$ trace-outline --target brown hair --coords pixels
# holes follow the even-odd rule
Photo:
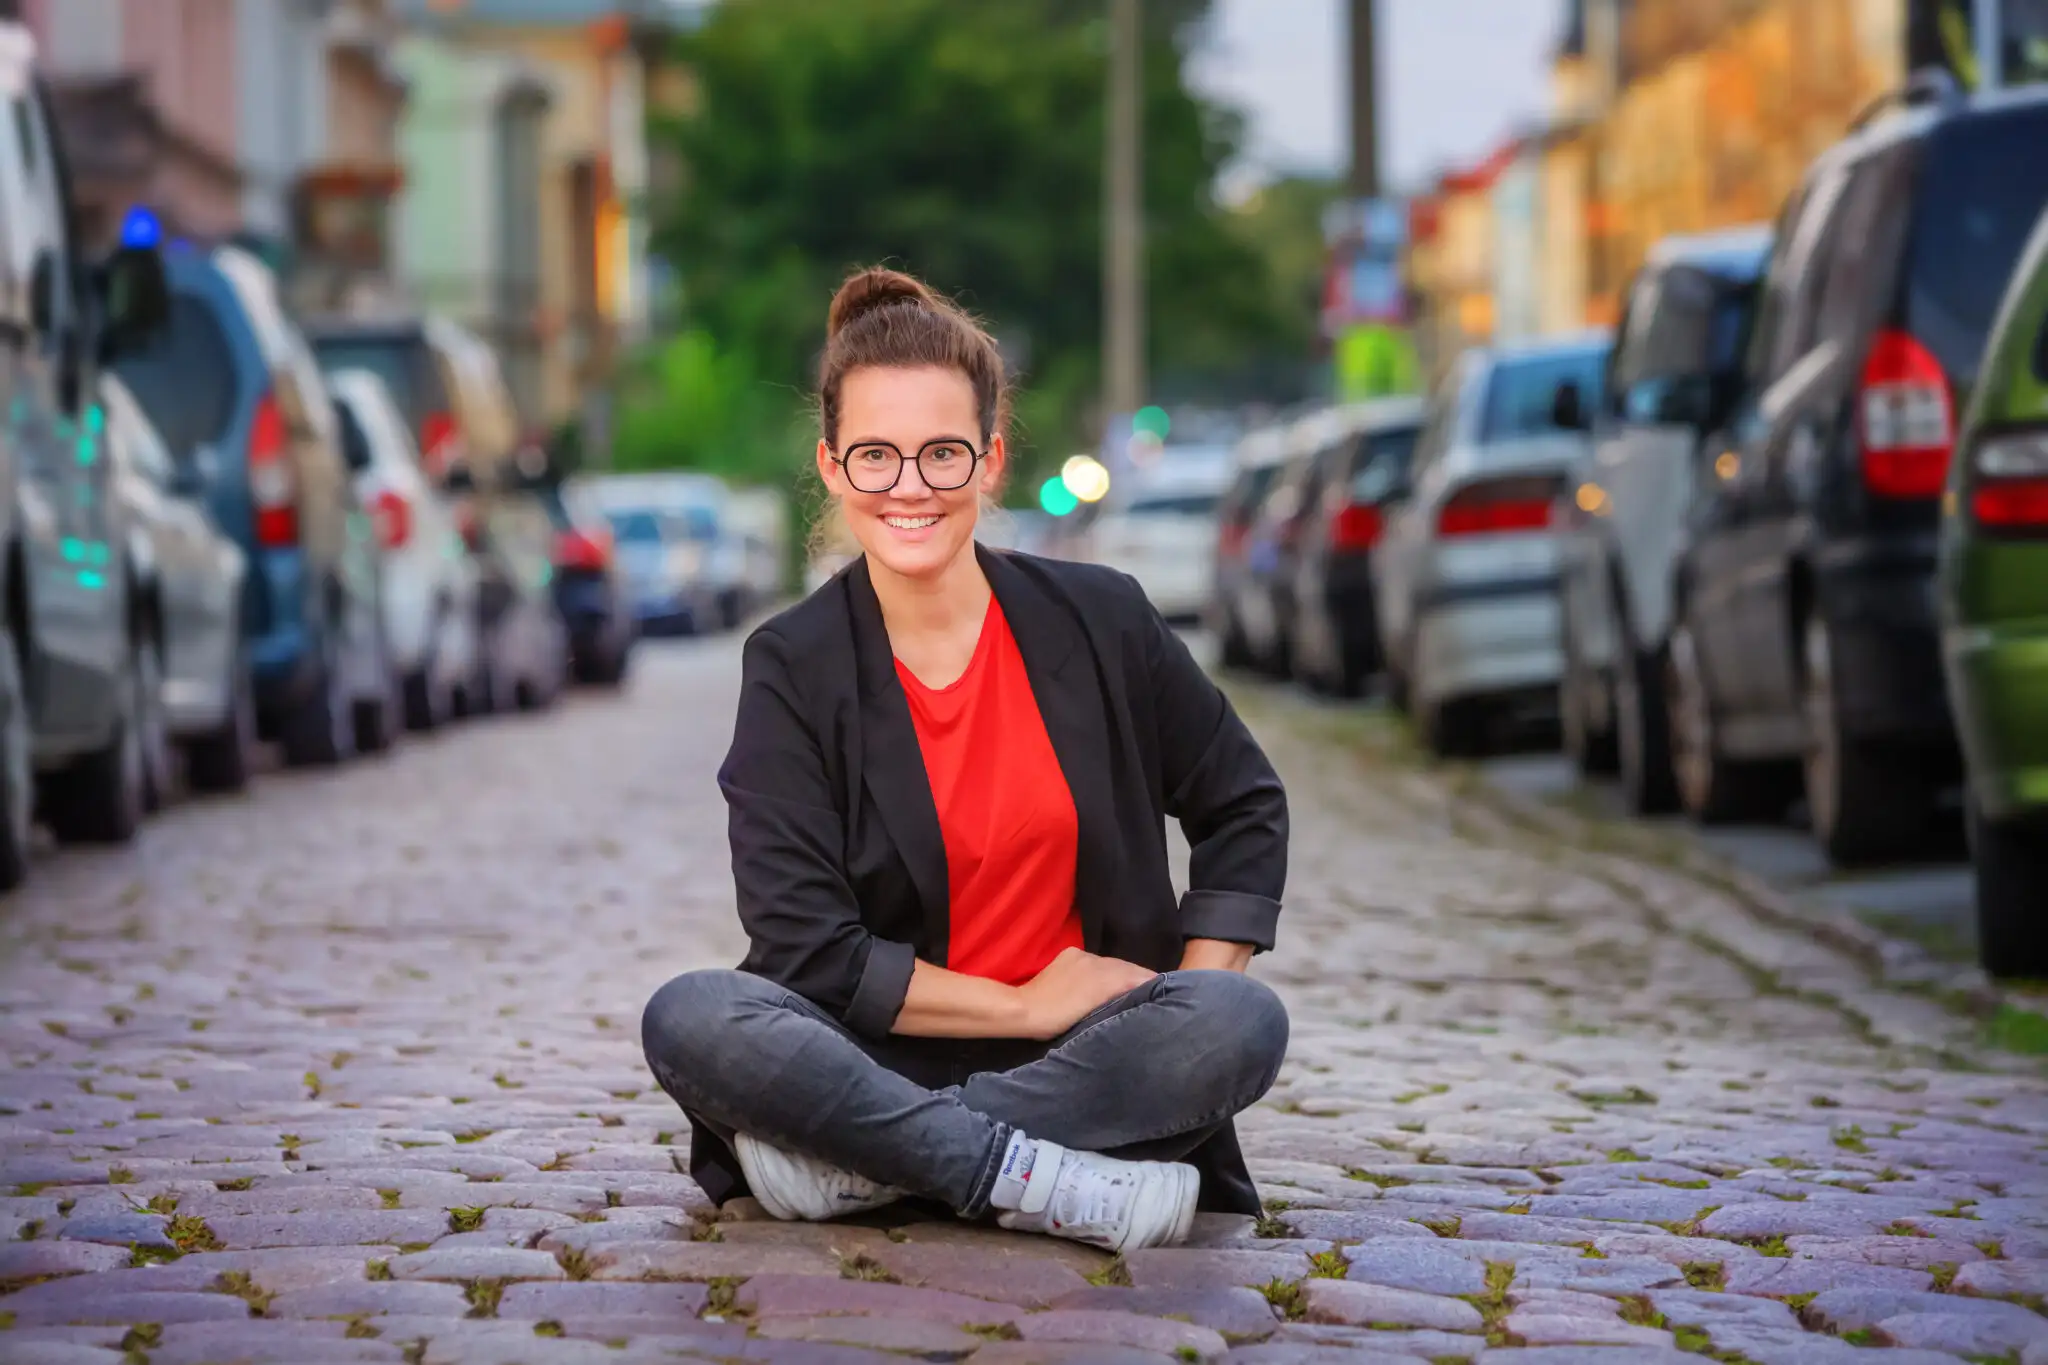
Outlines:
[[[832,299],[828,315],[828,338],[821,365],[818,392],[818,409],[822,434],[828,445],[837,446],[842,384],[848,374],[862,368],[940,368],[959,372],[973,387],[983,444],[1004,427],[1008,413],[1008,391],[1002,356],[993,338],[975,319],[907,274],[874,266],[854,273],[844,281]]]

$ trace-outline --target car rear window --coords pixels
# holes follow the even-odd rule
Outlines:
[[[1975,382],[1988,332],[2014,267],[2048,201],[2048,160],[2039,153],[2048,138],[2048,108],[2027,108],[1957,121],[1938,131],[1924,151],[1912,233],[1906,299],[1906,328],[1933,352],[1955,383]]]
[[[1607,352],[1600,350],[1512,358],[1496,362],[1488,379],[1479,438],[1483,445],[1558,431],[1551,418],[1555,391],[1566,380],[1577,382],[1584,412],[1599,409]]]
[[[1404,486],[1420,432],[1419,426],[1370,432],[1364,436],[1358,461],[1349,483],[1349,496],[1353,501],[1378,502]]]
[[[1255,515],[1272,489],[1281,468],[1279,464],[1269,464],[1249,470],[1240,475],[1239,482],[1225,500],[1231,517],[1239,521],[1248,521]]]
[[[194,295],[180,292],[172,295],[166,324],[143,349],[125,354],[115,365],[116,372],[136,398],[174,456],[182,460],[202,444],[221,441],[235,418],[236,383],[231,342],[211,308]]]
[[[389,388],[408,426],[417,434],[428,414],[448,410],[445,388],[429,348],[419,336],[396,334],[383,336],[317,336],[309,339],[322,370],[330,374],[346,369],[363,369],[377,375]]]
[[[660,544],[663,538],[660,519],[651,511],[615,511],[607,515],[615,540],[622,545],[645,544]]]
[[[1218,495],[1211,493],[1194,493],[1190,494],[1162,495],[1134,499],[1127,509],[1127,514],[1136,517],[1205,517],[1214,514],[1220,501]]]

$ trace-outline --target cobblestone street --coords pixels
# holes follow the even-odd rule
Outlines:
[[[792,1226],[712,1208],[685,1175],[687,1129],[640,1061],[639,1007],[674,972],[739,960],[715,767],[729,737],[738,639],[644,651],[623,697],[575,696],[556,715],[475,724],[331,775],[270,774],[253,800],[195,802],[151,824],[133,851],[48,857],[1,914],[0,1362],[556,1364],[681,1359],[1033,1362],[1264,1361],[1848,1362],[2048,1361],[2048,1085],[2032,1062],[1979,1045],[1981,1025],[1927,996],[1877,989],[1851,959],[1753,916],[1727,892],[1651,862],[1556,844],[1484,795],[1391,758],[1362,758],[1353,718],[1257,691],[1243,705],[1288,782],[1296,837],[1280,948],[1253,967],[1291,1006],[1295,1041],[1281,1083],[1240,1129],[1270,1209],[1263,1221],[1204,1216],[1194,1246],[1110,1258],[1070,1245],[941,1223]]]

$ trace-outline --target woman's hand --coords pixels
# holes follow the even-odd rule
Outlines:
[[[1124,960],[1094,955],[1076,947],[1065,949],[1033,979],[1017,988],[1025,1002],[1026,1036],[1040,1040],[1057,1038],[1096,1008],[1152,980],[1158,973]]]

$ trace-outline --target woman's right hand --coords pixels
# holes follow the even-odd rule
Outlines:
[[[1047,1041],[1064,1033],[1096,1008],[1154,979],[1158,973],[1123,960],[1093,954],[1069,946],[1035,977],[1018,988],[1025,1001],[1028,1037]]]

